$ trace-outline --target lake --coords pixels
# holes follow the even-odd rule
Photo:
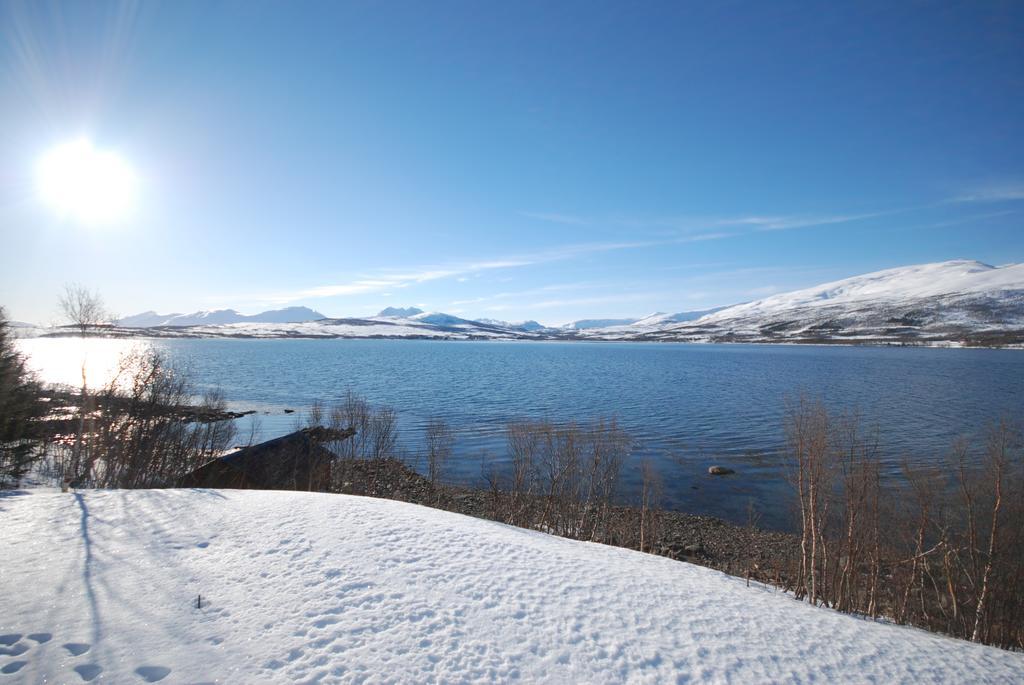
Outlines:
[[[84,354],[91,384],[101,384],[122,351],[139,344],[163,348],[177,363],[189,366],[200,388],[222,388],[233,409],[256,410],[260,435],[269,437],[291,431],[298,415],[315,401],[336,402],[350,389],[376,404],[389,405],[398,412],[401,449],[414,454],[424,423],[433,416],[446,420],[457,432],[456,454],[449,479],[479,484],[483,454],[498,465],[506,462],[504,427],[510,420],[532,418],[582,422],[614,416],[636,442],[631,467],[626,469],[624,487],[628,495],[637,487],[636,462],[645,457],[655,462],[663,479],[666,506],[744,523],[749,502],[763,515],[762,524],[784,528],[788,523],[788,487],[783,476],[785,402],[803,392],[822,397],[831,408],[860,410],[867,425],[878,429],[886,474],[897,479],[903,459],[920,464],[942,458],[958,435],[978,436],[998,416],[1024,419],[1024,352],[1009,350],[761,345],[705,345],[654,343],[516,342],[456,342],[409,340],[284,340],[163,339],[149,341],[71,338],[18,341],[46,381],[79,384]],[[712,478],[706,471],[714,463],[736,469],[734,476]],[[247,437],[251,419],[242,419],[238,428]]]

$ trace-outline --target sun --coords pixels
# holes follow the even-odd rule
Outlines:
[[[126,217],[135,204],[138,182],[132,167],[114,152],[98,149],[86,138],[55,146],[42,157],[37,166],[37,190],[43,201],[57,211],[59,215],[89,224],[111,223]]]

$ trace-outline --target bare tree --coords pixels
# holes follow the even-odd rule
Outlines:
[[[428,476],[432,485],[436,485],[441,476],[452,453],[454,444],[454,435],[448,424],[440,418],[431,418],[425,426],[426,454]]]
[[[58,301],[58,306],[64,317],[69,323],[77,327],[84,337],[91,329],[113,319],[105,307],[99,294],[75,283],[69,283],[64,285],[64,291]],[[87,409],[90,401],[87,384],[85,361],[81,367],[82,385],[79,413],[79,424],[73,456],[73,472],[78,474],[81,468],[81,441],[86,432],[85,428]]]
[[[65,319],[71,324],[77,327],[84,336],[90,330],[102,324],[109,323],[113,317],[106,308],[99,294],[78,284],[71,283],[65,285],[63,294],[59,298],[59,308]]]

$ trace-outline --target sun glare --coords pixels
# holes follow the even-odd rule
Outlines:
[[[40,197],[62,216],[90,224],[110,223],[125,217],[133,207],[138,183],[135,174],[130,165],[115,153],[95,148],[90,140],[82,139],[60,145],[47,152],[40,160],[37,169],[37,184]]]

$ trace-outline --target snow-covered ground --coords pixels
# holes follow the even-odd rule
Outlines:
[[[1024,679],[1024,656],[823,610],[708,569],[621,549],[572,541],[445,512],[384,500],[321,494],[247,491],[168,490],[160,491],[95,491],[67,494],[34,491],[0,497],[0,518],[4,533],[0,580],[0,682],[214,682],[239,683],[348,682],[539,682],[556,683],[733,682],[1011,683]]]

